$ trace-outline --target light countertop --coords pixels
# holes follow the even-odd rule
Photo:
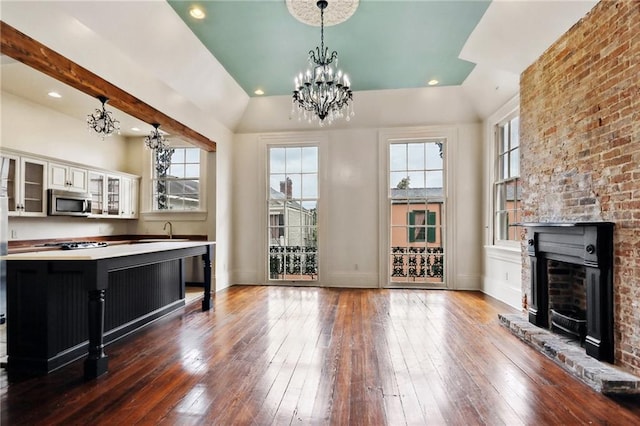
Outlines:
[[[37,247],[32,251],[1,256],[0,259],[9,261],[24,260],[41,260],[45,261],[62,260],[98,260],[102,259],[135,255],[164,251],[216,244],[212,241],[176,241],[166,240],[161,242],[143,242],[128,244],[116,244],[105,247],[92,248],[72,250],[49,250],[37,251]]]

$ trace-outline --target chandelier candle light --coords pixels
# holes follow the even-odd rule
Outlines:
[[[330,125],[334,120],[343,117],[348,121],[354,115],[353,106],[353,96],[348,76],[337,68],[338,56],[336,51],[328,54],[329,49],[324,47],[324,11],[328,4],[327,0],[319,0],[316,4],[321,14],[321,46],[309,51],[309,63],[310,67],[304,74],[300,73],[295,79],[292,104],[298,106],[298,119],[303,118],[309,122],[319,120],[321,127],[325,122],[325,118]]]
[[[145,146],[149,148],[149,149],[162,150],[166,149],[168,141],[159,131],[158,129],[160,125],[159,123],[151,123],[154,128],[148,136],[146,136],[144,140]]]
[[[112,117],[112,112],[105,109],[105,105],[109,99],[104,96],[98,96],[97,98],[102,102],[102,109],[96,109],[94,113],[87,116],[87,122],[88,128],[101,136],[102,140],[106,137],[111,135],[115,132],[120,133],[120,122]]]

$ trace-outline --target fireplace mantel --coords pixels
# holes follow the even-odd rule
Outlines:
[[[585,347],[587,354],[597,359],[613,362],[614,349],[613,338],[613,234],[614,222],[593,222],[547,223],[522,223],[518,225],[528,228],[527,249],[531,265],[531,298],[529,310],[529,322],[546,329],[549,325],[548,274],[548,261],[552,260],[585,266],[586,271],[587,323],[587,335],[585,339]]]

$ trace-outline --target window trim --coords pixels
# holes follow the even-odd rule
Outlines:
[[[277,133],[258,136],[259,154],[259,173],[257,173],[257,181],[260,193],[261,207],[255,210],[254,219],[260,225],[260,235],[259,239],[261,250],[258,257],[260,264],[258,268],[260,281],[269,285],[296,285],[321,286],[330,274],[327,268],[327,254],[322,241],[326,241],[327,217],[326,213],[328,206],[327,188],[325,184],[327,177],[327,154],[329,137],[327,132],[311,131],[307,132]],[[267,175],[269,170],[268,161],[268,151],[270,147],[278,146],[287,147],[305,145],[318,147],[319,162],[318,175],[318,203],[317,207],[318,217],[317,225],[318,229],[318,274],[317,279],[308,283],[301,281],[272,281],[268,279],[269,274],[267,262],[262,261],[269,255],[266,251],[268,247],[268,232],[267,221],[263,219],[268,215],[268,188]]]
[[[317,263],[320,246],[317,231],[319,230],[317,221],[314,226],[309,226],[303,223],[290,225],[288,223],[291,217],[295,217],[296,213],[291,213],[296,211],[300,212],[300,218],[309,218],[301,213],[305,210],[304,201],[316,201],[315,215],[317,215],[320,202],[319,180],[320,168],[320,148],[318,144],[303,142],[297,144],[267,144],[266,149],[266,157],[267,161],[265,181],[267,185],[266,191],[267,195],[267,208],[269,211],[267,228],[269,229],[269,245],[267,249],[270,251],[272,246],[271,241],[273,227],[271,223],[272,216],[271,211],[272,207],[283,201],[271,197],[271,189],[277,190],[279,189],[271,187],[270,180],[272,176],[282,174],[285,178],[285,182],[280,181],[280,185],[285,184],[285,193],[290,193],[286,187],[294,184],[289,177],[300,174],[301,182],[303,181],[303,176],[312,173],[303,171],[297,172],[273,173],[270,168],[271,152],[272,149],[283,149],[288,150],[310,148],[315,148],[317,157],[317,168],[315,173],[318,187],[315,198],[304,197],[301,192],[299,198],[286,198],[283,203],[284,206],[282,226],[279,225],[276,229],[283,229],[286,241],[290,238],[299,238],[312,228],[316,236],[316,245],[314,255]],[[270,263],[269,261],[266,266],[268,270],[267,277],[269,283],[300,283],[309,284],[319,282],[318,268],[310,280],[290,278],[272,278]],[[288,241],[285,246],[301,246],[301,244],[290,244]],[[287,207],[290,202],[296,203],[298,206]],[[282,192],[282,185],[279,190]]]
[[[200,203],[199,209],[189,210],[153,210],[153,201],[154,189],[153,189],[155,162],[155,151],[145,148],[147,158],[146,165],[146,170],[144,174],[146,182],[143,188],[141,185],[141,194],[145,194],[140,198],[143,202],[143,209],[140,214],[141,218],[148,221],[156,221],[167,220],[173,216],[176,220],[187,221],[206,221],[208,217],[208,201],[207,197],[208,175],[208,156],[206,151],[200,149],[199,199]],[[172,138],[168,145],[172,148],[198,148],[181,140]]]
[[[508,151],[502,152],[501,148],[501,130],[505,124],[509,123],[515,118],[520,116],[519,108],[516,108],[505,115],[499,120],[493,123],[492,160],[494,166],[492,172],[491,197],[491,213],[490,218],[492,231],[491,236],[492,244],[496,246],[513,247],[520,247],[520,241],[518,238],[514,239],[498,239],[499,230],[497,224],[497,216],[499,211],[504,212],[508,212],[508,210],[498,210],[497,207],[498,198],[497,194],[499,185],[507,185],[512,182],[516,182],[516,192],[521,183],[521,174],[519,169],[518,176],[510,176],[506,178],[501,178],[501,169],[500,156],[505,155],[510,159],[510,154],[513,150],[510,143]],[[520,157],[521,149],[521,144],[519,140],[518,147],[518,152]]]

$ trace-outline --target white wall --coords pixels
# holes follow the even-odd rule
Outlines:
[[[324,209],[320,211],[319,237],[322,252],[320,256],[320,286],[377,287],[387,279],[380,274],[380,203],[385,201],[380,195],[379,178],[381,173],[378,148],[380,132],[426,132],[444,127],[455,135],[450,147],[450,166],[454,177],[450,194],[458,194],[450,199],[452,252],[448,287],[463,289],[481,289],[482,264],[480,255],[482,246],[481,218],[482,200],[482,132],[475,113],[464,100],[463,92],[457,88],[434,88],[434,90],[370,92],[356,93],[356,117],[349,123],[337,123],[329,127],[311,126],[289,119],[290,99],[279,97],[252,100],[240,128],[252,130],[235,135],[233,145],[233,212],[231,281],[240,284],[260,284],[265,282],[266,270],[264,252],[265,192],[263,188],[266,171],[266,144],[290,140],[318,142],[321,151],[320,192]]]
[[[365,91],[354,93],[354,105],[355,115],[350,121],[342,120],[333,123],[329,129],[341,129],[401,127],[463,123],[479,121],[479,118],[467,91],[459,86],[445,86],[408,89]],[[309,131],[318,130],[319,126],[298,120],[297,110],[292,112],[291,96],[273,96],[262,98],[252,97],[235,133],[247,133],[293,131]]]
[[[521,277],[522,259],[520,243],[514,242],[510,244],[494,245],[493,240],[493,183],[495,163],[495,125],[519,108],[519,97],[516,96],[496,111],[483,122],[484,139],[483,146],[483,179],[484,183],[483,206],[484,247],[482,259],[483,263],[483,272],[482,289],[485,293],[518,309],[522,307]]]
[[[0,142],[2,147],[75,162],[99,168],[129,172],[127,158],[127,146],[125,138],[118,135],[114,135],[103,140],[88,131],[85,117],[72,117],[29,101],[6,92],[1,91],[1,137]]]
[[[482,195],[482,128],[480,124],[473,124],[456,125],[458,133],[456,142],[451,148],[449,164],[451,168],[451,181],[448,190],[448,207],[453,210],[453,223],[447,227],[447,232],[452,234],[454,249],[449,260],[454,262],[454,270],[450,272],[453,280],[451,288],[460,289],[479,290],[481,286],[482,261],[479,255],[482,244],[482,224],[481,217]]]
[[[233,179],[233,169],[232,160],[234,148],[232,143],[233,137],[229,132],[226,136],[218,139],[216,153],[209,153],[209,184],[212,190],[208,199],[209,209],[208,226],[210,230],[209,238],[216,241],[216,289],[220,290],[233,284],[231,270],[231,264],[232,250],[235,245],[232,234],[233,230],[233,223],[238,219],[233,216],[232,204],[235,192],[235,187]]]

